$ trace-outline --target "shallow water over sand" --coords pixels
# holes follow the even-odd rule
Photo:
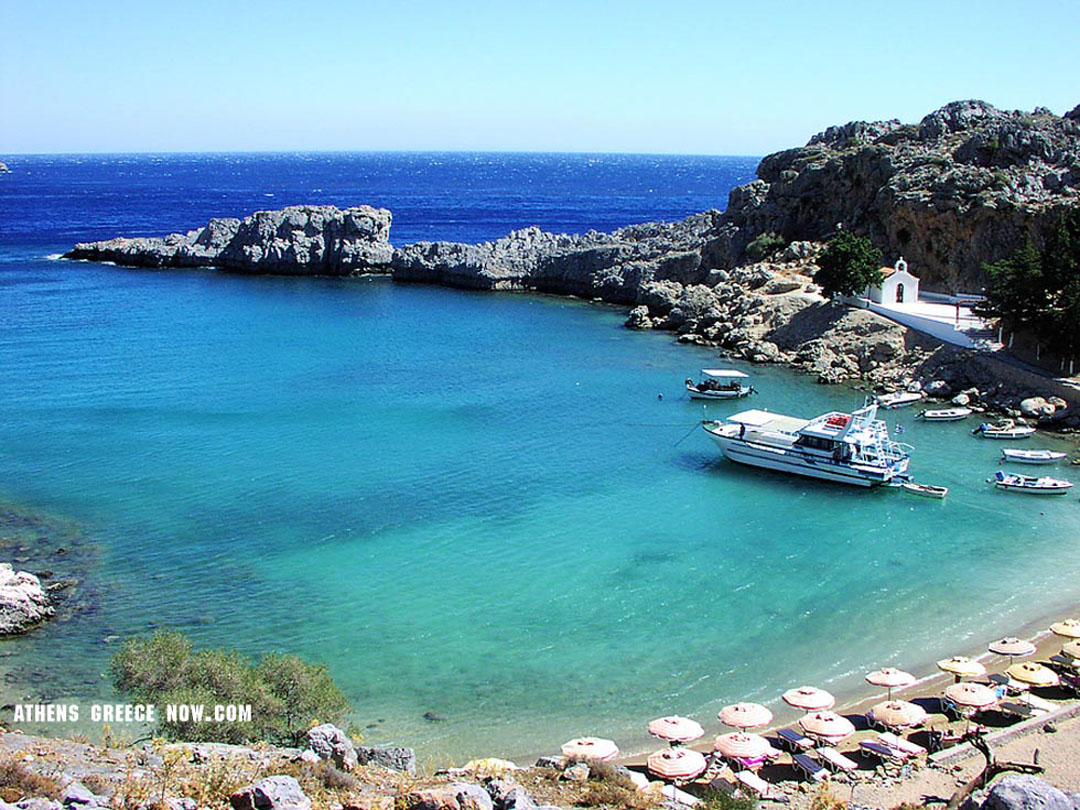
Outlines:
[[[0,498],[72,519],[101,553],[93,568],[100,604],[44,633],[4,644],[18,665],[47,676],[27,689],[86,698],[108,694],[102,674],[117,637],[165,625],[189,632],[200,644],[235,646],[254,654],[283,649],[325,663],[355,704],[368,741],[413,744],[429,757],[539,754],[578,734],[599,733],[640,751],[645,721],[673,711],[694,716],[712,730],[719,707],[740,698],[774,703],[783,689],[809,681],[844,693],[880,664],[899,664],[920,674],[940,658],[1077,601],[1080,513],[1075,497],[1037,499],[994,492],[983,480],[996,469],[1001,443],[973,439],[966,424],[915,424],[912,410],[891,413],[914,450],[915,477],[953,489],[944,503],[892,491],[858,491],[734,466],[722,460],[696,425],[703,408],[681,397],[681,379],[716,361],[710,352],[674,344],[669,335],[627,332],[619,310],[576,301],[393,285],[385,280],[259,279],[193,272],[156,273],[44,260],[38,245],[5,250],[0,269],[5,306],[0,338]],[[858,391],[824,387],[782,369],[755,368],[756,406],[806,416],[862,403]],[[710,417],[733,412],[743,404],[710,404]],[[1057,446],[1039,437],[1023,446]]]

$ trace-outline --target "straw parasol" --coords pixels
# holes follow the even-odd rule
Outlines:
[[[723,724],[741,729],[752,728],[764,726],[771,722],[774,714],[767,708],[761,704],[749,702],[743,702],[726,706],[719,712],[718,717]]]
[[[1041,687],[1056,686],[1061,682],[1057,673],[1045,666],[1034,662],[1022,662],[1010,666],[1006,671],[1007,675],[1019,682],[1033,686]]]
[[[980,677],[986,674],[986,669],[983,664],[968,657],[958,655],[950,658],[941,660],[937,662],[937,667],[943,671],[954,675],[957,684],[962,677]]]
[[[1054,634],[1065,637],[1075,639],[1080,639],[1080,619],[1072,618],[1068,618],[1051,625],[1050,629]]]
[[[996,692],[984,685],[970,682],[963,682],[950,685],[943,691],[947,699],[960,706],[975,708],[985,708],[997,702]]]
[[[791,706],[811,712],[831,709],[835,704],[835,698],[827,691],[811,686],[804,686],[795,689],[791,689],[782,694],[782,699]]]
[[[654,736],[672,743],[688,742],[704,736],[704,730],[701,725],[690,719],[678,716],[669,716],[654,720],[648,724],[648,732]]]
[[[723,756],[742,759],[753,759],[765,756],[773,750],[771,745],[767,739],[760,735],[741,731],[716,736],[713,749]]]
[[[884,667],[866,675],[864,680],[873,685],[888,688],[887,698],[891,700],[891,688],[903,688],[916,682],[915,676],[907,672],[891,667]]]
[[[798,721],[805,733],[813,737],[824,739],[830,742],[838,742],[855,732],[855,728],[852,722],[832,711],[816,711],[808,714]]]
[[[707,766],[704,755],[694,750],[683,747],[662,749],[651,754],[647,759],[648,770],[656,776],[676,781],[680,781],[694,778],[704,772]]]
[[[870,711],[870,715],[875,722],[894,728],[916,726],[926,721],[927,715],[926,711],[919,705],[906,701],[898,700],[894,701],[890,700],[873,705]]]
[[[1063,644],[1062,648],[1062,652],[1066,655],[1074,659],[1080,659],[1080,639]]]
[[[988,645],[989,651],[1003,656],[1022,657],[1034,654],[1036,651],[1036,647],[1032,642],[1013,637],[1005,637]]]
[[[614,741],[602,738],[592,737],[580,737],[561,745],[561,751],[564,756],[571,759],[601,761],[608,761],[618,757],[619,750]]]

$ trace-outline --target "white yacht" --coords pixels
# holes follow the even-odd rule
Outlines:
[[[852,413],[831,412],[809,420],[758,410],[748,410],[736,414],[723,421],[703,421],[702,427],[716,443],[725,457],[736,462],[826,480],[866,487],[885,484],[906,478],[911,447],[891,440],[886,422],[876,419],[877,405],[871,404]]]

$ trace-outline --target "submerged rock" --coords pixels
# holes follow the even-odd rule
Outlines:
[[[0,563],[0,635],[7,635],[25,632],[36,624],[54,615],[54,610],[45,591],[42,587],[38,577],[25,571],[15,572],[10,563]]]

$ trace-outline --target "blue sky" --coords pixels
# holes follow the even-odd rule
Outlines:
[[[284,150],[474,150],[605,151],[758,155],[800,144],[829,124],[894,117],[913,122],[950,100],[978,97],[1005,109],[1045,106],[1060,114],[1080,103],[1080,2],[1055,2],[923,2],[678,2],[514,2],[381,0],[377,2],[68,2],[0,0],[0,87],[3,95],[0,153],[125,151]]]

